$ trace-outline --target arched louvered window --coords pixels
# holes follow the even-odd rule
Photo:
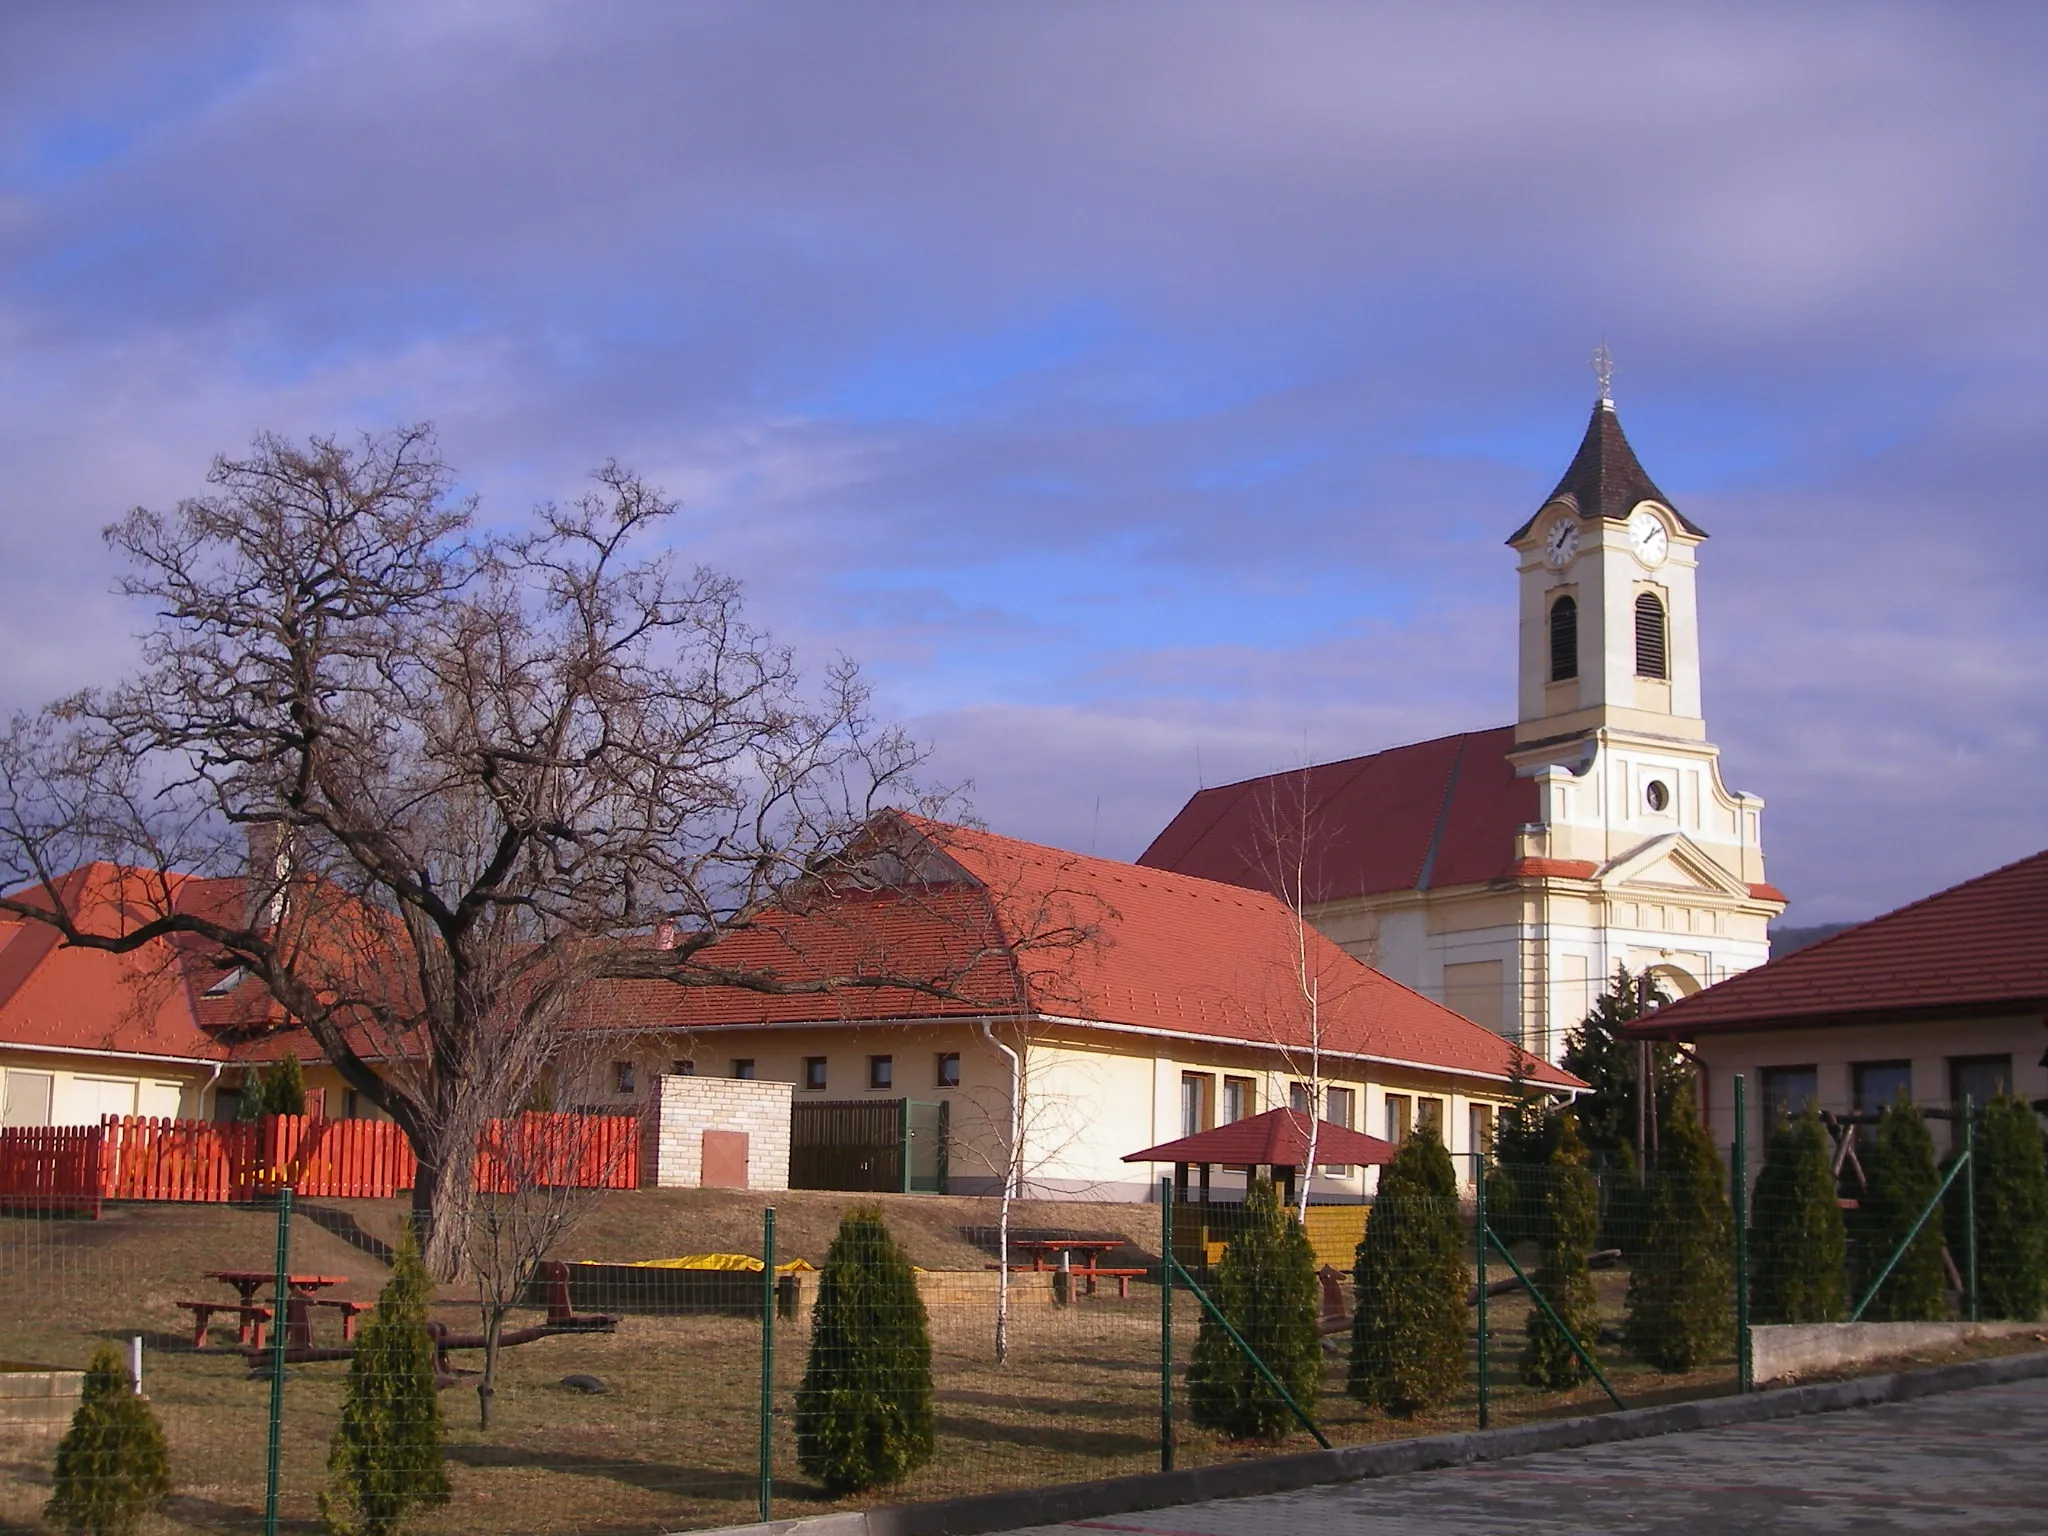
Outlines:
[[[1635,675],[1647,678],[1666,679],[1669,677],[1666,614],[1662,601],[1654,594],[1645,592],[1638,596],[1635,606],[1636,659]]]
[[[1550,610],[1549,622],[1550,644],[1550,681],[1555,682],[1574,679],[1578,676],[1577,607],[1574,597],[1565,595],[1558,598]]]

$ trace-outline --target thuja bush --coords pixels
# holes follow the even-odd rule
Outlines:
[[[391,1536],[402,1529],[410,1512],[446,1504],[451,1495],[443,1458],[443,1435],[428,1315],[432,1287],[409,1226],[395,1251],[392,1277],[381,1290],[373,1311],[361,1322],[346,1381],[341,1416],[329,1450],[329,1487],[319,1496],[319,1507],[329,1531],[357,1536]]]
[[[1560,1391],[1577,1385],[1591,1374],[1570,1341],[1574,1338],[1590,1353],[1599,1332],[1597,1298],[1589,1262],[1598,1227],[1598,1191],[1588,1166],[1588,1154],[1571,1113],[1555,1114],[1550,1153],[1540,1187],[1540,1215],[1536,1225],[1538,1261],[1533,1280],[1570,1335],[1558,1328],[1539,1308],[1531,1307],[1525,1325],[1527,1340],[1520,1366],[1525,1384]]]
[[[44,1520],[60,1529],[95,1536],[126,1536],[167,1503],[171,1493],[166,1440],[148,1402],[137,1394],[116,1351],[104,1345],[95,1352],[86,1371],[80,1404],[57,1450],[53,1472],[54,1492],[44,1508]]]
[[[934,1450],[935,1429],[928,1320],[911,1264],[886,1229],[878,1206],[858,1206],[846,1212],[820,1273],[807,1366],[797,1395],[795,1426],[800,1468],[833,1493],[860,1491],[896,1482],[929,1460]]]
[[[1761,1324],[1830,1323],[1841,1321],[1846,1309],[1846,1233],[1826,1134],[1817,1115],[1810,1110],[1775,1127],[1767,1140],[1764,1164],[1754,1187],[1750,1243],[1750,1301],[1752,1321]]]
[[[1649,1181],[1649,1200],[1641,1251],[1632,1259],[1625,1334],[1632,1349],[1662,1372],[1688,1372],[1732,1347],[1732,1215],[1726,1191],[1726,1171],[1699,1118],[1690,1085],[1674,1093],[1660,1124],[1660,1161]]]
[[[2000,1094],[1982,1108],[1975,1131],[1978,1313],[1985,1318],[2038,1319],[2043,1309],[2048,1278],[2048,1166],[2035,1112],[2026,1101]],[[1962,1180],[1951,1186],[1950,1200],[1956,1202]]]
[[[1642,1250],[1647,1231],[1650,1194],[1646,1176],[1630,1144],[1622,1141],[1606,1161],[1606,1166],[1599,1177],[1602,1198],[1601,1215],[1601,1239],[1603,1246],[1618,1249],[1631,1263]]]
[[[1270,1180],[1255,1179],[1247,1191],[1242,1225],[1230,1240],[1212,1281],[1211,1296],[1220,1311],[1303,1409],[1314,1417],[1321,1362],[1319,1291],[1312,1245],[1293,1212],[1283,1207]],[[1284,1434],[1294,1422],[1292,1412],[1205,1308],[1187,1380],[1190,1419],[1231,1439],[1272,1439]]]
[[[1940,1188],[1940,1179],[1932,1139],[1920,1109],[1902,1096],[1899,1101],[1885,1108],[1860,1159],[1866,1180],[1852,1232],[1859,1292],[1870,1287]],[[1939,1321],[1947,1319],[1942,1222],[1931,1216],[1921,1227],[1863,1313],[1863,1321]]]
[[[244,1085],[238,1107],[239,1119],[253,1121],[269,1115],[303,1115],[306,1111],[306,1095],[301,1064],[295,1053],[288,1053],[279,1060],[263,1068]]]
[[[1356,1308],[1347,1389],[1352,1397],[1405,1417],[1441,1404],[1456,1395],[1465,1370],[1469,1278],[1464,1256],[1465,1238],[1458,1217],[1456,1179],[1448,1153],[1434,1135],[1420,1131],[1409,1137],[1381,1175],[1365,1234],[1356,1251]]]

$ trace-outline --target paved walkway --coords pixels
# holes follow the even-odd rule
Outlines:
[[[1946,1394],[1900,1404],[1717,1429],[1260,1497],[1214,1502],[1039,1528],[1012,1536],[1102,1536],[1494,1536],[1561,1536],[1612,1532],[1648,1536],[1706,1533],[1991,1533],[2036,1536],[2048,1531],[2048,1379]]]

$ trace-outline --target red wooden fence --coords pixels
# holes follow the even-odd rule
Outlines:
[[[99,1127],[0,1129],[0,1207],[82,1210],[97,1216],[102,1199],[198,1202],[245,1200],[289,1182],[300,1196],[335,1198],[391,1198],[414,1183],[416,1160],[400,1129],[389,1121],[331,1120],[315,1116],[272,1116],[252,1124],[108,1115]],[[478,1145],[475,1187],[498,1194],[529,1187],[638,1188],[639,1121],[629,1116],[525,1114],[512,1121],[490,1121]]]
[[[99,1217],[101,1193],[101,1131],[91,1127],[31,1127],[0,1129],[0,1208],[80,1211]]]

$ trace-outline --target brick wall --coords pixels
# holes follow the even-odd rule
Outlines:
[[[665,1075],[658,1078],[651,1182],[660,1187],[699,1188],[701,1181],[702,1135],[705,1130],[744,1132],[749,1137],[748,1188],[755,1190],[788,1189],[791,1113],[794,1084],[785,1082]]]

